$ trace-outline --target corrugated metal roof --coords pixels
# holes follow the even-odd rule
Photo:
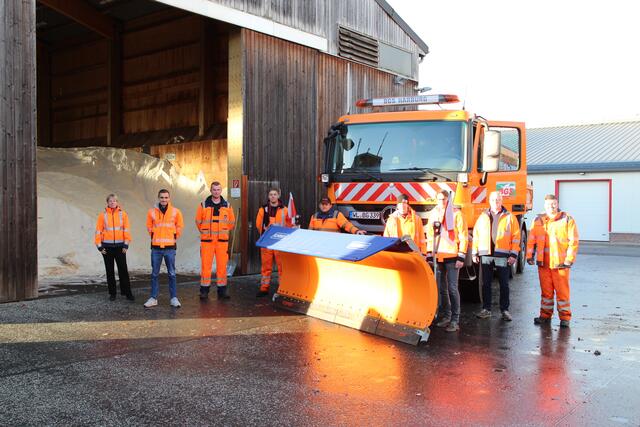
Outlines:
[[[596,170],[600,171],[615,170],[640,170],[640,121],[627,121],[596,124],[574,125],[527,129],[527,151],[528,171],[532,173],[567,172]]]

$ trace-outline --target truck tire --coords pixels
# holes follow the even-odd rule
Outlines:
[[[521,231],[520,252],[519,252],[517,261],[516,265],[517,265],[516,273],[522,274],[524,271],[526,260],[527,234],[526,225],[523,223]]]

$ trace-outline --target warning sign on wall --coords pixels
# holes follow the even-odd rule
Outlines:
[[[241,194],[240,187],[240,180],[238,179],[233,179],[232,182],[231,189],[230,193],[232,198],[240,198]]]

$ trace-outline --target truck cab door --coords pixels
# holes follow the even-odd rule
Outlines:
[[[524,123],[516,122],[488,121],[485,126],[481,126],[476,130],[476,134],[480,133],[476,139],[476,150],[474,170],[479,190],[475,190],[476,197],[472,199],[476,213],[488,208],[488,196],[493,191],[499,191],[503,197],[503,205],[517,215],[524,215],[527,199],[526,137]],[[499,135],[499,142],[498,165],[497,170],[485,173],[482,162],[484,134],[485,130],[494,131]]]

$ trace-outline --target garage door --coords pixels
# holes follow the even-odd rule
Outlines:
[[[609,241],[609,182],[605,181],[579,181],[575,182],[560,182],[559,189],[559,201],[560,209],[567,212],[573,216],[577,224],[580,237],[580,240],[599,241]]]

